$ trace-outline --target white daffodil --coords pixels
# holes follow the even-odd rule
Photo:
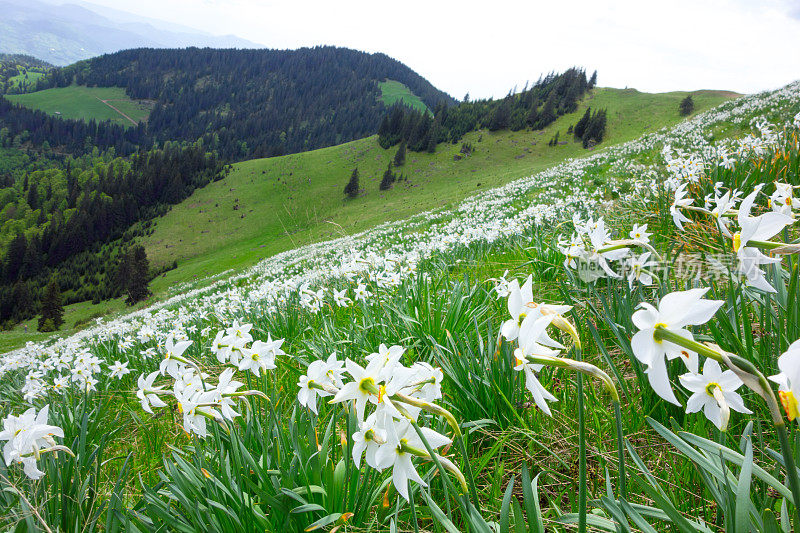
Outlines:
[[[728,227],[732,219],[728,216],[734,211],[738,197],[738,191],[727,191],[724,195],[718,196],[718,192],[715,188],[714,206],[711,210],[711,215],[716,221],[721,232],[730,239],[732,236]]]
[[[674,222],[679,229],[679,230],[683,231],[683,223],[691,221],[681,212],[681,208],[685,208],[691,206],[693,202],[693,199],[687,198],[688,192],[686,189],[687,184],[683,183],[675,191],[675,195],[674,200],[670,207],[670,212]]]
[[[219,330],[212,342],[210,349],[212,353],[214,353],[218,361],[223,364],[227,362],[230,357],[233,344],[233,338],[229,338],[224,331]]]
[[[45,405],[37,414],[36,409],[32,407],[19,416],[9,414],[3,421],[3,429],[0,433],[0,441],[5,440],[3,454],[6,465],[10,465],[14,462],[19,462],[23,464],[25,474],[32,479],[38,479],[45,474],[37,466],[37,460],[42,450],[56,446],[54,437],[64,437],[63,431],[59,426],[48,425],[49,405]]]
[[[659,265],[654,261],[649,261],[652,252],[647,251],[638,256],[632,256],[626,259],[627,278],[631,289],[636,281],[647,286],[652,285],[653,281],[653,277],[647,270],[648,268]]]
[[[171,334],[167,339],[165,346],[165,355],[160,365],[159,370],[162,375],[169,373],[172,377],[177,378],[185,364],[185,359],[181,356],[194,341],[188,340],[175,342]]]
[[[160,371],[156,371],[145,377],[143,373],[138,379],[138,387],[137,396],[140,400],[143,410],[151,414],[154,414],[150,406],[160,408],[168,405],[160,399],[158,395],[162,392],[163,386],[155,387],[154,382],[160,375]]]
[[[333,288],[333,296],[335,304],[339,307],[347,307],[351,305],[352,301],[347,295],[346,289],[339,291]]]
[[[232,408],[236,405],[234,400],[230,395],[235,393],[244,384],[233,379],[234,369],[228,367],[219,377],[217,387],[213,390],[216,394],[213,398],[213,402],[219,404],[221,414],[226,419],[230,420],[241,415]]]
[[[560,316],[571,310],[572,306],[540,304],[533,301],[532,288],[532,278],[530,275],[521,287],[516,279],[509,282],[509,293],[507,304],[511,319],[504,322],[501,328],[501,334],[509,341],[516,340],[519,336],[522,325],[525,320],[535,321],[546,314],[549,315]],[[551,339],[546,331],[536,341],[555,348],[564,348],[561,344]]]
[[[681,384],[687,389],[693,393],[687,401],[686,413],[695,413],[702,409],[706,417],[710,421],[719,429],[724,431],[727,427],[730,415],[730,409],[747,414],[753,413],[744,404],[742,397],[735,391],[744,384],[741,380],[732,370],[722,371],[718,362],[710,358],[705,361],[702,374],[689,373],[679,376]]]
[[[644,243],[649,243],[652,233],[648,233],[648,224],[641,225],[635,224],[629,234],[630,238]]]
[[[751,241],[767,241],[783,230],[787,226],[794,223],[794,219],[790,216],[776,212],[768,212],[758,216],[751,216],[751,211],[757,195],[760,191],[761,185],[749,195],[741,203],[738,214],[738,221],[741,231],[733,236],[733,250],[738,253],[747,248]],[[774,262],[773,258],[768,258],[764,256],[765,262]]]
[[[781,372],[768,378],[779,385],[779,395],[783,406],[790,421],[792,421],[800,415],[800,405],[798,402],[800,398],[800,338],[789,346],[788,350],[778,358],[778,367]]]
[[[745,276],[749,285],[768,292],[777,292],[767,281],[759,265],[779,263],[781,259],[764,255],[757,246],[761,242],[768,241],[787,226],[793,224],[794,220],[791,216],[777,212],[768,212],[755,217],[750,214],[757,195],[760,191],[760,186],[742,201],[738,214],[739,232],[733,235],[733,248],[737,255],[738,260],[737,271]]]
[[[113,364],[109,366],[110,373],[110,377],[120,379],[131,372],[128,368],[128,362],[124,363],[124,364],[116,360]]]
[[[800,198],[794,197],[794,188],[791,184],[785,183],[775,183],[776,190],[770,197],[769,204],[773,211],[795,218],[794,210],[800,210]]]
[[[188,433],[193,433],[203,438],[208,435],[206,421],[210,418],[217,420],[221,420],[221,415],[212,407],[208,404],[214,404],[215,391],[207,391],[209,392],[191,394],[181,393],[176,393],[175,397],[178,403],[179,410],[183,415],[183,422],[184,430]]]
[[[631,339],[631,347],[637,359],[647,366],[646,372],[649,381],[655,392],[664,399],[674,404],[679,405],[671,386],[665,360],[680,358],[691,373],[698,373],[698,354],[694,352],[665,340],[658,340],[655,336],[656,328],[660,327],[687,339],[693,340],[693,335],[685,327],[703,324],[710,320],[724,302],[702,299],[709,288],[699,288],[686,291],[670,293],[663,297],[657,309],[648,303],[640,304],[641,309],[633,314],[632,321],[639,330]]]
[[[342,368],[345,362],[337,360],[335,352],[329,356],[327,360],[317,360],[310,363],[305,375],[300,376],[298,383],[298,400],[300,404],[308,408],[316,414],[318,414],[316,401],[317,397],[328,397],[334,395],[332,391],[342,386],[341,379]]]
[[[394,345],[388,348],[385,344],[381,343],[377,352],[372,353],[366,356],[366,360],[371,363],[377,360],[383,365],[384,369],[385,378],[390,377],[392,370],[396,367],[405,351],[403,347],[398,345]]]
[[[379,383],[383,380],[384,362],[381,358],[375,358],[364,368],[348,358],[345,362],[345,368],[354,381],[346,383],[329,403],[338,403],[349,400],[354,400],[358,421],[363,421],[367,402],[378,403]]]
[[[523,324],[520,334],[520,347],[515,350],[514,355],[516,363],[514,369],[518,371],[523,371],[525,375],[525,386],[532,395],[537,406],[548,416],[552,416],[547,401],[557,401],[557,398],[544,388],[538,380],[537,373],[543,368],[542,364],[533,363],[528,360],[528,356],[534,356],[557,357],[560,352],[544,346],[541,342],[546,337],[546,329],[552,323],[554,316],[548,315],[534,319],[526,318]]]
[[[352,457],[357,468],[360,468],[361,459],[366,451],[366,462],[371,468],[379,469],[378,463],[376,459],[376,455],[381,445],[386,444],[386,432],[383,428],[384,424],[379,425],[377,419],[379,413],[372,413],[363,422],[359,422],[359,430],[353,434],[353,438]]]
[[[409,500],[408,487],[408,480],[416,482],[423,487],[427,485],[419,475],[412,461],[414,455],[427,456],[424,444],[408,420],[403,420],[395,423],[388,423],[386,427],[387,438],[385,443],[376,452],[375,459],[380,470],[392,467],[392,477],[393,483],[398,492],[404,499]],[[431,448],[436,449],[451,443],[451,439],[428,428],[422,427],[421,431]]]
[[[226,330],[226,336],[233,337],[239,340],[244,344],[251,342],[253,340],[252,336],[250,332],[253,326],[252,324],[240,324],[238,320],[234,320],[232,326]]]
[[[279,348],[284,340],[273,341],[269,335],[267,342],[259,341],[254,341],[250,348],[242,348],[242,357],[237,368],[241,371],[250,370],[258,377],[263,372],[276,368],[275,361],[276,355],[285,353]]]
[[[365,302],[374,295],[367,289],[365,284],[359,283],[354,290],[354,294],[355,300]]]

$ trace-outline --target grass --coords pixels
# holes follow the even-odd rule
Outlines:
[[[152,107],[151,102],[131,99],[125,94],[124,89],[116,87],[89,87],[74,85],[67,87],[55,88],[18,95],[7,95],[6,98],[13,102],[29,108],[41,110],[49,114],[67,119],[104,121],[109,120],[116,123],[127,126],[146,120]]]
[[[597,148],[631,140],[644,133],[680,122],[678,103],[689,93],[681,92],[651,94],[629,89],[598,88],[591,94],[575,113],[563,116],[543,132],[472,132],[463,139],[477,149],[471,156],[455,161],[461,145],[440,144],[435,154],[408,152],[405,165],[396,170],[409,178],[388,191],[379,191],[378,184],[389,161],[394,157],[396,147],[385,150],[378,145],[377,136],[318,150],[272,158],[251,160],[235,164],[230,175],[199,190],[158,219],[154,233],[142,240],[152,265],[158,266],[178,261],[178,267],[150,282],[156,299],[163,297],[178,284],[199,281],[231,269],[242,269],[277,253],[307,244],[359,232],[387,221],[399,220],[417,213],[454,204],[482,189],[496,187],[542,170],[569,158],[593,154],[574,142],[548,148],[547,141],[558,131],[564,140],[568,126],[578,120],[587,106],[608,108],[607,139]],[[66,306],[66,334],[72,333],[74,321],[100,313],[117,313],[126,309],[121,301],[93,306],[88,302]],[[10,350],[30,340],[42,340],[46,334],[25,333],[21,325],[9,332],[0,333],[0,351]],[[715,106],[736,94],[719,91],[701,91],[692,93],[697,113]],[[362,196],[345,201],[342,190],[355,165],[360,169]],[[35,321],[27,328],[35,333]]]
[[[400,102],[417,110],[422,111],[428,110],[426,104],[405,85],[398,81],[386,79],[388,80],[379,83],[381,91],[381,100],[387,106],[391,106],[398,102]]]
[[[88,532],[133,530],[308,531],[325,527],[361,531],[571,531],[582,515],[591,531],[792,531],[790,493],[783,478],[795,468],[781,465],[769,411],[755,391],[739,390],[752,414],[734,413],[726,433],[717,431],[702,413],[689,414],[657,397],[629,340],[638,329],[630,318],[639,302],[656,303],[671,291],[709,284],[708,298],[724,299],[723,309],[707,324],[692,328],[695,336],[743,356],[767,375],[776,372],[777,355],[800,334],[796,256],[783,258],[784,266],[796,274],[773,279],[779,291],[772,297],[753,297],[734,279],[686,278],[673,251],[690,248],[693,231],[678,232],[667,207],[673,195],[655,188],[646,194],[634,193],[586,215],[605,215],[609,229],[624,236],[633,222],[649,222],[653,245],[671,266],[652,287],[629,286],[626,279],[608,278],[591,285],[576,281],[553,242],[570,233],[569,224],[529,224],[523,233],[451,248],[420,260],[418,274],[406,277],[397,288],[382,288],[366,274],[366,282],[376,296],[344,309],[331,304],[314,311],[301,305],[295,288],[284,303],[269,298],[240,306],[239,298],[268,280],[292,282],[308,275],[307,269],[275,273],[225,297],[205,299],[154,320],[157,339],[122,346],[121,338],[136,339],[136,332],[124,328],[85,344],[103,363],[97,392],[82,393],[77,386],[48,399],[51,423],[64,428],[63,443],[77,455],[45,453],[37,462],[47,476],[37,483],[26,483],[19,464],[0,464],[0,526],[37,530],[39,522]],[[360,362],[382,342],[407,347],[402,365],[423,361],[443,368],[441,405],[450,410],[466,435],[446,451],[450,460],[464,473],[477,513],[469,513],[450,485],[451,476],[425,461],[413,460],[428,486],[412,486],[412,504],[399,500],[387,472],[353,464],[350,445],[357,427],[352,409],[320,400],[318,417],[296,403],[297,382],[309,363],[332,353]],[[162,359],[145,351],[174,332],[184,332],[193,342],[183,355],[208,373],[204,387],[214,386],[223,367],[209,348],[215,333],[235,321],[252,325],[255,339],[285,339],[275,368],[260,376],[241,371],[235,376],[260,395],[236,401],[242,415],[222,426],[208,423],[209,438],[195,439],[182,430],[181,404],[164,394],[168,407],[151,415],[141,412],[135,395],[137,376],[155,371]],[[506,299],[493,297],[488,280],[509,269],[514,277],[532,275],[534,300],[575,305],[567,314],[583,343],[583,351],[563,351],[608,372],[623,396],[614,416],[610,398],[594,378],[583,383],[571,369],[547,367],[535,371],[539,380],[555,397],[552,417],[544,416],[525,387],[523,373],[514,371],[516,341],[498,342],[498,326],[509,317]],[[781,146],[741,159],[732,171],[709,165],[706,176],[690,188],[695,202],[714,190],[717,180],[745,191],[783,179],[797,186],[800,160],[796,135]],[[0,416],[28,408],[18,391],[38,361],[3,374]],[[731,255],[735,253],[704,217],[686,225],[700,231],[701,249]],[[436,409],[433,416],[419,416],[420,425],[454,436]],[[128,362],[134,371],[117,382],[105,369],[112,360]],[[343,279],[322,280],[327,305],[333,288],[354,289]],[[667,366],[674,381],[687,367],[675,360]],[[629,445],[627,454],[617,455],[614,432]],[[796,223],[779,241],[792,242],[798,237]],[[783,461],[796,457],[797,445],[787,444]],[[567,345],[573,341],[551,326],[551,334]],[[614,179],[639,178],[603,168]],[[174,378],[164,375],[156,384],[172,388]],[[385,250],[377,241],[356,251]],[[46,373],[47,383],[68,369]],[[581,176],[568,172],[560,178],[566,182]],[[372,274],[388,268],[377,263]],[[660,160],[649,171],[663,170]],[[492,530],[483,520],[499,523]]]
[[[157,221],[155,232],[142,241],[153,264],[160,265],[178,261],[178,268],[153,282],[154,292],[161,292],[171,285],[219,273],[228,269],[245,267],[273,254],[305,244],[362,231],[384,222],[401,219],[420,212],[451,205],[482,189],[500,186],[516,178],[532,174],[568,158],[592,154],[575,142],[549,148],[546,143],[558,130],[565,139],[568,126],[578,120],[587,106],[608,108],[607,145],[630,140],[640,135],[678,122],[677,105],[687,93],[646,94],[634,90],[598,89],[574,113],[562,117],[543,132],[472,132],[463,139],[477,149],[471,156],[455,161],[461,145],[440,144],[435,154],[409,152],[404,166],[396,170],[408,178],[387,192],[379,191],[378,184],[397,148],[381,149],[375,136],[328,148],[274,158],[251,160],[236,164],[229,176],[198,191]],[[697,112],[713,107],[734,95],[714,90],[693,93]],[[344,200],[342,190],[354,166],[359,168],[363,194],[354,200]]]
[[[17,75],[9,78],[10,87],[18,87],[23,84],[30,86],[36,83],[46,73],[32,70],[26,70],[28,71],[21,72]],[[24,70],[24,67],[20,67],[20,69]]]

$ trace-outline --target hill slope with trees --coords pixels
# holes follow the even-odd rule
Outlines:
[[[428,107],[454,104],[453,99],[403,64],[383,54],[371,54],[338,47],[316,47],[293,50],[175,49],[134,49],[106,55],[52,70],[38,82],[37,89],[78,85],[124,88],[130,98],[155,101],[147,122],[146,135],[137,142],[144,145],[171,140],[195,141],[200,139],[207,148],[230,160],[279,155],[334,145],[374,134],[387,110],[382,98],[381,83],[389,79],[403,84]],[[110,131],[107,135],[96,135],[95,147],[119,146],[120,131]],[[49,139],[51,145],[60,145],[59,139]]]

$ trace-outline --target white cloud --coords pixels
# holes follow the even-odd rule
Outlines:
[[[96,3],[221,34],[232,34],[279,49],[328,44],[385,53],[407,64],[440,88],[459,98],[467,91],[474,97],[501,96],[513,87],[549,71],[576,65],[599,70],[599,85],[619,87],[627,86],[650,92],[710,88],[750,92],[777,87],[800,77],[800,11],[796,0],[673,0],[658,3],[647,0],[578,0],[554,2],[498,0],[491,2],[468,0],[446,2],[410,0],[400,3],[353,0],[342,1],[204,0],[92,0]]]

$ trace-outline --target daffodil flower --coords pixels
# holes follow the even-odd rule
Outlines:
[[[694,413],[703,410],[705,416],[710,421],[720,430],[725,431],[728,425],[731,409],[746,414],[753,413],[744,404],[742,397],[735,391],[743,385],[742,380],[731,370],[722,371],[718,362],[710,358],[705,361],[702,374],[687,373],[679,377],[681,384],[687,389],[693,393],[687,401],[686,413]]]
[[[647,366],[646,372],[649,381],[655,392],[664,399],[674,404],[679,405],[670,384],[666,361],[679,358],[684,362],[688,370],[693,373],[698,373],[698,353],[670,342],[656,338],[656,328],[662,328],[689,340],[693,340],[693,335],[685,327],[703,324],[710,320],[724,302],[702,299],[709,288],[699,288],[686,291],[669,293],[662,298],[658,309],[647,303],[640,304],[641,309],[633,314],[632,321],[639,330],[631,339],[631,347],[636,358]]]
[[[430,458],[425,449],[424,443],[408,421],[402,420],[396,423],[388,423],[386,429],[387,437],[385,442],[376,452],[375,459],[379,470],[392,467],[392,481],[399,494],[409,502],[408,481],[413,481],[424,487],[428,486],[419,475],[412,461],[413,456]],[[440,447],[452,443],[451,439],[428,428],[420,428],[430,447],[435,450]]]
[[[779,396],[784,409],[790,421],[795,420],[800,414],[800,338],[789,346],[788,350],[778,358],[778,367],[781,372],[768,378],[779,385]]]

